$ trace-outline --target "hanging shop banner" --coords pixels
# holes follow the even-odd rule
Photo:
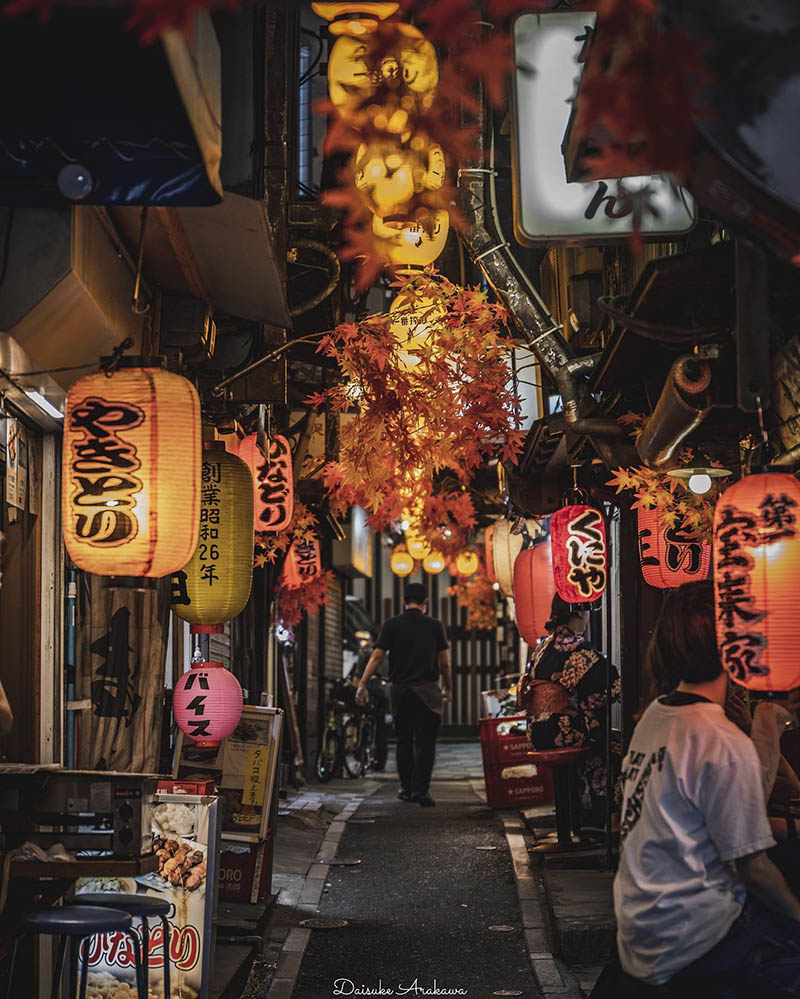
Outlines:
[[[28,467],[28,448],[27,429],[15,419],[8,417],[6,423],[6,504],[24,510],[26,506]]]
[[[640,560],[643,576],[648,585],[661,589],[674,588],[690,582],[707,578],[711,559],[711,544],[683,521],[672,526],[665,520],[662,512],[657,509],[638,509],[638,537]]]
[[[562,242],[601,243],[627,238],[633,231],[635,201],[628,195],[645,192],[651,210],[642,212],[638,227],[645,239],[685,233],[694,225],[695,211],[691,196],[666,177],[653,176],[568,183],[562,146],[582,69],[581,53],[597,17],[592,11],[575,12],[525,13],[515,19],[513,37],[515,67],[514,79],[514,226],[517,240],[527,246]]]
[[[293,541],[287,553],[282,578],[283,585],[290,589],[300,588],[321,574],[322,570],[319,540],[314,536],[311,541],[305,541],[297,540]]]
[[[159,859],[159,871],[133,878],[86,878],[78,880],[77,893],[129,893],[154,897],[170,903],[168,952],[170,956],[170,992],[185,999],[210,999],[217,905],[219,806],[217,797],[158,792],[153,810],[152,830]],[[88,961],[87,976],[90,994],[116,999],[135,995],[135,965],[131,941],[122,933],[93,935],[84,947],[83,958]],[[161,923],[153,918],[150,922],[148,949],[151,995],[164,995],[163,982],[165,939]],[[134,918],[134,929],[141,935],[141,923]]]
[[[607,584],[607,544],[604,520],[601,511],[591,506],[581,504],[560,508],[551,518],[551,545],[555,586],[562,599],[569,603],[587,603],[596,601],[602,596]]]
[[[91,700],[91,709],[81,712],[77,748],[79,769],[160,773],[159,752],[170,602],[169,579],[160,580],[156,589],[143,592],[105,587],[103,577],[80,572],[78,589],[76,659],[76,698]]]
[[[278,434],[269,441],[269,458],[265,457],[258,445],[258,434],[251,434],[242,441],[239,450],[239,456],[249,467],[253,478],[254,500],[254,529],[256,533],[281,531],[287,528],[292,518],[294,505],[292,453],[287,439]]]

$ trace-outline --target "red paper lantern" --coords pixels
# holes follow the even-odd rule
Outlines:
[[[494,523],[486,528],[485,535],[485,559],[486,573],[487,577],[491,583],[497,582],[497,578],[494,569],[493,541],[494,527]]]
[[[283,585],[289,589],[300,588],[321,574],[322,570],[320,550],[318,539],[314,536],[311,541],[294,540],[288,550],[284,565],[282,579]]]
[[[800,589],[800,483],[789,473],[770,472],[747,477],[729,487],[718,499],[714,516],[714,581],[718,645],[722,662],[734,681],[752,690],[787,691],[800,685],[800,657],[798,653],[798,625],[797,594]]]
[[[173,708],[177,724],[186,735],[199,746],[214,747],[235,730],[242,712],[243,696],[241,687],[235,676],[219,661],[195,663],[177,682],[174,693]]]
[[[644,578],[649,585],[661,589],[675,588],[687,583],[708,578],[711,558],[711,544],[683,522],[672,528],[664,519],[663,513],[657,509],[648,510],[638,509],[638,538],[640,561]]]
[[[239,447],[238,455],[248,466],[253,476],[254,496],[254,532],[278,532],[286,529],[291,521],[294,503],[292,458],[290,446],[285,436],[277,435],[270,440],[269,459],[265,458],[257,442],[257,434],[252,434],[243,439]]]
[[[525,549],[517,556],[514,566],[514,580],[513,591],[517,625],[520,635],[527,644],[534,645],[546,634],[546,624],[550,617],[552,600],[556,591],[553,570],[551,540],[547,539],[534,547]]]
[[[607,585],[607,545],[604,519],[601,511],[588,505],[581,504],[560,508],[551,518],[551,532],[552,554],[555,584],[558,594],[568,603],[589,603],[600,599]]]

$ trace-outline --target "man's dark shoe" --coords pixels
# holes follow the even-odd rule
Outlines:
[[[413,793],[408,791],[403,788],[400,788],[397,793],[397,798],[402,801],[410,802],[415,800]]]
[[[413,798],[421,807],[431,807],[435,806],[435,801],[429,793],[424,793],[416,792]]]

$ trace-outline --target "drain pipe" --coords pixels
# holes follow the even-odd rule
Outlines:
[[[709,365],[688,354],[673,363],[657,403],[636,444],[637,451],[643,462],[654,468],[663,468],[669,464],[677,447],[705,418],[711,407],[709,392],[711,381],[711,370]]]
[[[593,438],[627,437],[615,420],[586,415],[586,410],[594,406],[585,381],[577,376],[590,373],[600,355],[578,359],[538,293],[520,266],[503,235],[496,207],[493,130],[485,93],[480,94],[481,116],[475,163],[458,171],[459,208],[467,224],[459,236],[472,261],[478,265],[498,298],[506,308],[514,324],[545,370],[555,383],[562,397],[565,419],[570,429],[576,434],[589,436],[604,458],[609,452],[608,446]],[[488,132],[489,136],[488,166],[481,165]]]

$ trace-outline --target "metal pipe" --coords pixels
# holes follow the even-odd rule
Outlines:
[[[770,465],[782,468],[794,468],[800,465],[800,444],[796,444],[790,449],[778,456],[770,460]]]
[[[644,463],[655,468],[662,468],[669,464],[677,447],[705,418],[711,407],[708,392],[711,381],[711,370],[708,364],[690,355],[679,358],[673,363],[657,403],[637,442],[637,452]]]
[[[67,679],[66,688],[66,699],[68,705],[75,701],[76,677],[76,619],[77,597],[77,570],[69,567],[66,603],[65,671]],[[66,769],[75,769],[75,711],[68,707],[66,721]]]

